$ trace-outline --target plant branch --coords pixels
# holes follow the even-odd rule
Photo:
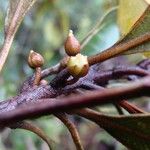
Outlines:
[[[129,112],[130,113],[134,114],[135,113],[145,113],[143,114],[148,113],[144,111],[132,104],[124,100],[122,101],[121,102],[120,100],[119,105]]]
[[[119,66],[111,70],[105,71],[102,73],[96,76],[94,80],[97,84],[101,84],[105,83],[111,79],[116,79],[126,75],[134,75],[142,77],[150,74],[149,72],[139,67],[135,66],[127,67],[123,66]]]
[[[130,40],[127,42],[123,43],[119,43],[119,42],[113,46],[96,55],[92,56],[89,56],[88,60],[90,65],[95,65],[93,64],[99,63],[108,59],[114,57],[123,53],[130,49],[139,45],[145,42],[148,42],[150,39],[150,33],[147,33],[145,34]]]
[[[150,76],[144,78],[134,82],[132,82],[124,86],[125,87],[113,88],[107,89],[87,92],[83,95],[72,96],[65,98],[57,99],[53,100],[49,99],[43,103],[36,104],[32,105],[28,105],[27,107],[18,107],[14,110],[3,113],[0,114],[0,126],[2,127],[6,126],[12,122],[20,121],[25,119],[29,119],[39,117],[44,115],[48,115],[54,113],[63,112],[75,109],[91,106],[101,105],[114,102],[120,101],[123,99],[135,98],[141,96],[150,96],[149,89],[150,91]]]
[[[19,129],[17,128],[22,129],[28,130],[36,134],[44,140],[48,145],[50,150],[52,150],[52,146],[51,148],[52,143],[54,143],[54,141],[49,138],[40,128],[33,124],[25,121],[21,122],[18,122],[14,124],[13,124],[9,127],[12,129]]]
[[[60,88],[65,86],[66,84],[67,79],[69,78],[70,74],[68,71],[68,69],[65,69],[61,71],[50,83],[51,86],[55,88]]]
[[[42,79],[50,75],[58,73],[60,71],[61,65],[59,62],[57,65],[56,63],[56,65],[49,68],[43,70],[41,74],[41,77]]]
[[[14,36],[14,35],[10,36],[7,36],[5,40],[1,49],[0,50],[0,73],[2,69],[7,58],[8,54],[10,50],[10,48],[12,44]]]
[[[83,150],[84,149],[81,142],[79,134],[74,124],[75,123],[72,123],[69,119],[66,114],[62,113],[64,114],[55,114],[55,116],[61,120],[68,129],[69,130],[73,140],[75,144],[77,150]]]
[[[147,67],[150,67],[150,59],[144,59],[144,60],[138,63],[137,66],[138,66],[144,69],[148,70],[149,68]]]
[[[37,67],[36,69],[35,67],[35,76],[33,85],[39,85],[41,78],[41,67]]]

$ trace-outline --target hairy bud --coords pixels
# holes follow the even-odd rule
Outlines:
[[[70,56],[74,56],[79,53],[80,53],[80,45],[79,41],[75,38],[72,30],[70,30],[67,38],[64,46],[65,48],[66,53]]]
[[[68,61],[67,66],[68,69],[70,74],[75,77],[81,77],[85,76],[88,72],[89,68],[89,64],[88,61],[87,56],[84,56],[80,54],[75,55],[77,56],[71,56]]]
[[[34,68],[43,66],[44,62],[44,60],[42,56],[38,53],[37,53],[32,50],[31,50],[28,57],[28,63],[31,68]]]

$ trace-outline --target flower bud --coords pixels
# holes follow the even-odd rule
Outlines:
[[[88,61],[87,56],[84,56],[80,54],[75,55],[77,56],[71,56],[68,61],[67,66],[68,69],[70,74],[75,77],[81,77],[85,76],[88,72],[89,68],[89,64]]]
[[[65,48],[66,53],[70,56],[74,56],[79,53],[80,53],[80,45],[79,41],[75,38],[72,30],[70,30],[67,38],[64,46]]]
[[[28,63],[31,68],[41,67],[44,63],[44,59],[43,58],[40,54],[35,52],[32,50],[31,50],[28,57]]]

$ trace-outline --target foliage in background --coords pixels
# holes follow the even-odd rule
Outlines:
[[[77,1],[71,0],[61,0],[63,1],[57,0],[39,0],[30,11],[26,16],[23,22],[18,31],[10,51],[9,58],[6,65],[8,67],[3,69],[2,74],[4,78],[0,77],[0,82],[3,88],[1,89],[0,94],[1,97],[4,98],[11,95],[14,95],[17,88],[25,78],[25,76],[30,75],[32,71],[28,66],[26,62],[27,58],[26,57],[30,49],[33,49],[43,54],[46,61],[45,66],[49,66],[57,63],[64,54],[63,45],[65,39],[68,33],[69,29],[72,29],[80,41],[85,37],[88,32],[92,29],[94,24],[111,8],[116,5],[116,1],[109,1],[97,0],[93,2],[89,0]],[[0,10],[2,10],[0,31],[1,39],[3,37],[4,18],[6,14],[6,9],[9,1],[1,1]],[[107,47],[114,43],[111,42],[112,39],[110,37],[105,44]],[[109,33],[111,34],[112,31],[107,30],[103,33],[106,39],[106,34],[110,36]],[[9,70],[12,70],[10,75]],[[93,54],[90,51],[89,54]]]

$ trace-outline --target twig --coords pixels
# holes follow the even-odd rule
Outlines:
[[[85,149],[83,148],[79,134],[74,124],[75,123],[72,123],[69,119],[66,114],[62,113],[64,114],[55,114],[55,116],[61,120],[68,129],[69,130],[73,140],[75,144],[77,150],[81,150]]]
[[[57,100],[53,101],[49,99],[43,103],[36,104],[32,105],[28,105],[27,107],[21,107],[21,106],[12,111],[0,114],[0,126],[2,127],[7,126],[12,122],[20,121],[21,120],[34,118],[39,117],[44,115],[48,115],[54,113],[63,112],[75,109],[77,109],[90,106],[103,105],[103,104],[115,102],[120,101],[123,99],[127,99],[134,98],[141,96],[150,96],[150,91],[149,93],[150,87],[150,76],[144,78],[134,82],[132,82],[127,85],[123,87],[107,89],[87,92],[83,95],[72,96],[65,98],[59,99],[55,99]]]
[[[8,54],[10,50],[10,48],[12,44],[14,36],[14,33],[13,35],[7,36],[4,42],[3,46],[0,50],[0,73],[2,69],[7,58]]]
[[[19,122],[11,125],[10,128],[13,129],[19,129],[17,128],[28,130],[36,134],[44,140],[48,145],[50,150],[52,150],[52,146],[51,148],[52,143],[54,143],[54,141],[52,140],[47,136],[46,135],[40,128],[33,124],[25,121],[21,122]]]
[[[147,70],[148,68],[149,65],[150,67],[150,59],[144,59],[144,60],[137,64],[137,66],[141,67],[142,68]]]
[[[133,113],[131,114],[136,113],[145,113],[143,114],[148,113],[144,111],[132,104],[124,100],[122,102],[121,100],[118,104],[130,113]]]
[[[105,83],[111,79],[116,79],[126,75],[134,75],[142,77],[148,75],[150,75],[150,71],[149,73],[148,71],[141,68],[135,66],[131,67],[130,67],[119,66],[111,70],[105,71],[102,73],[96,76],[94,80],[97,84],[101,84],[101,86],[104,82]]]
[[[90,56],[88,59],[90,65],[95,65],[93,64],[99,63],[108,59],[116,56],[125,52],[131,48],[135,47],[145,42],[148,42],[150,39],[150,33],[147,33],[145,34],[130,40],[128,42],[115,44],[115,45],[111,47],[106,50],[103,51],[103,52],[93,56]]]
[[[42,71],[41,76],[42,79],[50,75],[55,74],[59,72],[61,67],[60,63],[56,64],[56,65],[46,69]]]
[[[41,67],[36,67],[38,68],[34,68],[36,69],[35,72],[35,76],[33,85],[39,85],[41,78]]]
[[[68,71],[68,69],[65,69],[61,71],[50,83],[51,86],[55,88],[61,88],[65,86],[66,84],[67,79],[69,78],[70,74]]]

